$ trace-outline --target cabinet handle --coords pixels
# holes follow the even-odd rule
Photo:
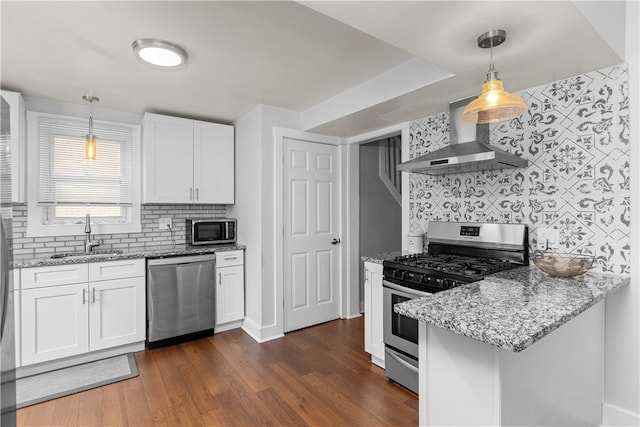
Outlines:
[[[225,260],[234,260],[238,259],[238,256],[226,256],[222,258]]]
[[[189,200],[193,200],[193,189],[194,188],[190,187],[190,195]]]
[[[222,277],[220,272],[219,275],[219,286],[222,286]]]
[[[83,300],[82,304],[85,305],[86,303],[86,289],[83,288]]]
[[[368,281],[368,277],[369,273],[367,269],[365,269],[365,277],[364,282],[367,283]]]
[[[199,200],[199,188],[196,188],[196,200]]]
[[[96,299],[96,289],[97,288],[93,287],[92,292],[92,301],[95,305]]]

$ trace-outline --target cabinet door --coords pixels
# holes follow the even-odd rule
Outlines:
[[[193,165],[195,193],[195,203],[224,204],[234,204],[235,177],[234,172],[235,167],[234,140],[234,126],[206,122],[194,121],[194,161]]]
[[[22,289],[21,294],[22,362],[23,366],[84,353],[88,351],[88,297],[86,284],[74,284],[31,289]]]
[[[146,113],[144,117],[143,142],[143,203],[192,203],[194,198],[193,177],[193,124],[192,120]]]
[[[146,332],[145,327],[146,314],[145,307],[145,277],[140,277],[92,282],[89,285],[90,312],[89,316],[90,338],[90,351],[94,351],[130,343],[144,341]]]
[[[20,93],[2,90],[0,94],[9,105],[10,141],[11,152],[12,202],[24,203],[26,199],[26,113],[23,99]]]
[[[365,350],[372,355],[372,361],[382,367],[384,367],[384,348],[383,325],[383,310],[384,310],[382,285],[383,275],[383,265],[366,261],[365,267]]]
[[[216,269],[216,279],[217,283],[216,290],[216,326],[222,324],[243,319],[244,317],[244,265],[235,265],[237,266],[225,267]]]

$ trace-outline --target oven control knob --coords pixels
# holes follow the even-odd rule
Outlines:
[[[426,284],[430,283],[429,282],[429,276],[425,274],[422,274],[420,277],[420,282]]]
[[[439,288],[444,288],[443,283],[443,279],[441,278],[436,278],[436,281],[435,279],[436,286],[441,287]]]

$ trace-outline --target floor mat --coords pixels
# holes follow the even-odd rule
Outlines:
[[[35,375],[18,379],[16,383],[16,394],[17,408],[20,408],[108,384],[138,376],[137,366],[133,354],[122,355]]]

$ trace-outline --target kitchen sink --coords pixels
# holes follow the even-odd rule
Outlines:
[[[103,257],[113,255],[118,255],[123,253],[122,250],[95,250],[90,253],[86,254],[83,252],[78,252],[58,253],[50,256],[51,259],[67,258],[72,257],[90,257],[88,258],[99,256]]]

